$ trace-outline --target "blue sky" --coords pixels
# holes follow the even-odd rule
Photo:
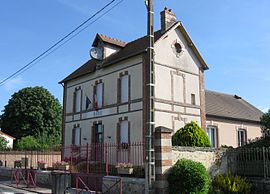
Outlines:
[[[159,30],[160,26],[159,12],[166,6],[173,9],[178,19],[182,21],[210,68],[205,74],[206,89],[239,95],[265,112],[270,106],[270,89],[270,66],[269,62],[270,44],[270,1],[266,0],[248,0],[225,0],[221,1],[213,0],[200,1],[196,0],[155,0],[155,29]],[[110,0],[39,0],[27,0],[23,1],[13,0],[2,0],[0,4],[0,80],[5,78],[24,65],[65,35],[106,4]],[[96,33],[100,33],[126,41],[130,41],[146,34],[146,9],[143,0],[124,0],[120,5],[58,50],[22,74],[0,87],[0,110],[3,110],[12,94],[22,88],[29,86],[44,86],[62,102],[62,86],[57,83],[89,59],[89,50]]]

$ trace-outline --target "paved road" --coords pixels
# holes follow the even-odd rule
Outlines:
[[[0,185],[0,194],[36,194],[32,192],[31,192],[18,189],[11,187],[1,184]]]

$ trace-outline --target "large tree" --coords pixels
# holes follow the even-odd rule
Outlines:
[[[262,131],[264,134],[269,136],[270,134],[269,135],[270,129],[270,110],[269,108],[268,112],[264,113],[261,118],[261,125]]]
[[[2,131],[18,139],[28,136],[32,136],[37,138],[44,135],[58,137],[60,140],[61,130],[61,106],[58,100],[46,89],[42,87],[28,87],[17,91],[19,92],[14,93],[8,103],[5,107],[1,116],[1,125]]]

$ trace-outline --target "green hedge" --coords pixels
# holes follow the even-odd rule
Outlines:
[[[187,146],[206,147],[211,147],[211,145],[208,137],[204,130],[195,122],[193,120],[192,122],[187,124],[183,127],[178,130],[172,137],[172,144],[175,146]]]

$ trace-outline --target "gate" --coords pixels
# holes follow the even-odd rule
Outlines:
[[[71,179],[71,188],[75,188],[76,192],[76,194],[83,192],[83,191],[95,194],[103,193],[106,194],[122,194],[122,178],[120,177],[112,176],[108,176],[106,177],[107,181],[108,179],[110,180],[110,184],[103,183],[103,176],[95,174],[83,173],[73,173]]]

